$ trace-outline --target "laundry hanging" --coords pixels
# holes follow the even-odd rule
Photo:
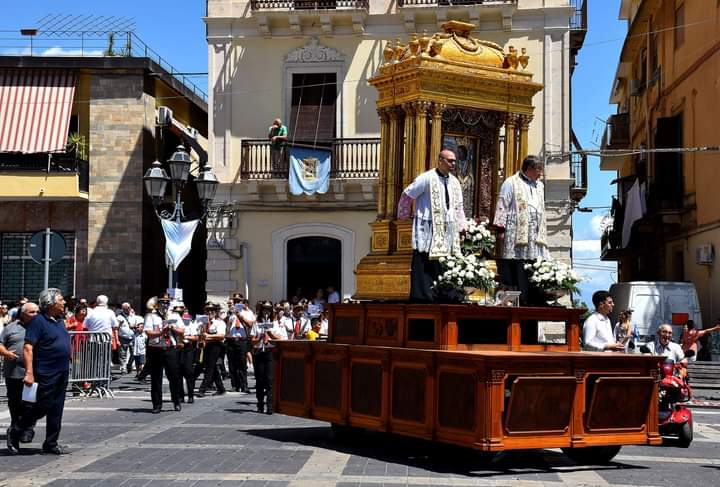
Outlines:
[[[176,271],[180,264],[189,253],[191,249],[192,238],[195,230],[200,220],[194,220],[183,222],[177,222],[163,219],[161,220],[166,242],[166,262]]]

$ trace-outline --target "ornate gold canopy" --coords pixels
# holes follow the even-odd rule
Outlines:
[[[470,34],[475,25],[457,21],[449,21],[442,25],[443,31],[430,36],[414,34],[407,43],[388,43],[383,52],[384,62],[369,81],[378,91],[377,109],[381,120],[381,138],[377,220],[371,224],[373,233],[370,253],[357,266],[357,299],[407,300],[410,289],[410,263],[412,255],[412,224],[396,220],[396,208],[402,189],[418,175],[434,166],[438,154],[447,140],[475,140],[473,173],[466,180],[479,183],[470,200],[474,215],[491,216],[492,201],[499,183],[498,173],[511,174],[517,170],[528,151],[528,131],[533,111],[532,98],[543,86],[532,81],[532,73],[527,70],[529,59],[523,48],[520,53],[511,45],[506,54],[498,44],[477,39]],[[504,145],[500,146],[500,129],[505,126]]]

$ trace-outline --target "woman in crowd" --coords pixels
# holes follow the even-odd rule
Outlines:
[[[695,362],[697,359],[697,355],[700,349],[699,341],[705,334],[714,332],[720,330],[720,320],[719,318],[714,327],[700,330],[696,329],[693,320],[689,320],[683,327],[683,331],[680,342],[684,353],[687,357],[689,350],[694,352],[689,359],[690,362]]]
[[[615,325],[614,334],[616,342],[625,345],[625,353],[636,353],[636,345],[639,340],[639,333],[636,325],[632,324],[631,320],[632,318],[632,310],[625,310],[619,313],[619,322]]]

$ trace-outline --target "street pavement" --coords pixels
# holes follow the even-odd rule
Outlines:
[[[558,450],[534,450],[503,453],[489,463],[479,455],[462,449],[371,432],[349,443],[340,442],[334,438],[327,423],[275,414],[271,416],[255,412],[255,395],[236,393],[202,398],[175,413],[167,402],[162,415],[152,415],[148,386],[124,377],[113,382],[116,399],[68,399],[60,442],[70,447],[72,454],[58,457],[39,454],[44,432],[44,420],[38,425],[35,443],[24,445],[21,455],[8,457],[3,447],[0,451],[0,486],[121,486],[126,487],[153,486],[336,487],[517,485],[522,486],[685,485],[716,486],[720,467],[720,409],[695,409],[695,440],[689,448],[625,446],[612,464],[599,467],[575,465]],[[0,405],[0,438],[4,447],[4,432],[9,422],[7,409]]]

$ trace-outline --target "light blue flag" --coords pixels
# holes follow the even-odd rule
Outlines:
[[[327,192],[329,188],[330,171],[331,163],[331,153],[329,149],[312,149],[296,147],[291,147],[290,152],[289,183],[289,188],[292,195],[299,195],[303,193],[310,195],[317,193],[323,194]]]

